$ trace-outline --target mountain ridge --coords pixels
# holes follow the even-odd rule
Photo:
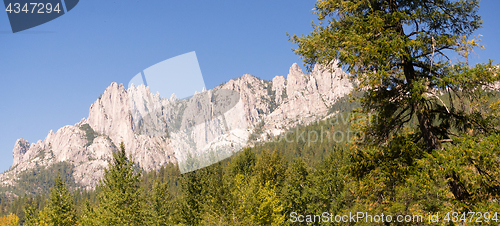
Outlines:
[[[290,68],[287,76],[276,76],[269,82],[247,74],[207,91],[195,94],[195,97],[204,94],[211,98],[224,90],[237,92],[239,100],[232,108],[218,116],[214,115],[214,107],[212,102],[208,102],[209,106],[204,106],[202,101],[195,98],[183,102],[177,99],[174,94],[168,98],[162,98],[157,94],[152,94],[145,85],[132,86],[127,89],[122,85],[113,82],[90,107],[88,117],[73,125],[64,126],[55,132],[50,131],[45,139],[30,143],[22,138],[18,139],[13,150],[13,164],[8,171],[0,175],[0,186],[15,186],[17,177],[21,173],[40,166],[48,167],[58,162],[68,162],[74,165],[73,175],[76,183],[87,189],[93,188],[97,185],[110,158],[120,142],[124,142],[127,152],[146,171],[157,169],[170,162],[179,164],[187,157],[178,151],[190,148],[171,136],[186,136],[203,150],[228,144],[231,149],[226,152],[248,145],[248,139],[252,133],[255,140],[263,140],[270,136],[278,135],[295,125],[306,124],[327,117],[329,107],[333,105],[337,99],[349,93],[353,88],[353,84],[348,75],[335,65],[331,71],[317,64],[309,74],[305,74],[295,62]],[[157,126],[165,121],[173,124],[177,123],[179,128],[191,128],[188,132],[170,135],[168,130]],[[191,123],[205,113],[213,118],[204,119],[202,124]],[[145,116],[144,109],[149,109],[148,118],[137,123],[137,119]],[[218,117],[224,119],[223,123],[215,124],[210,121]],[[179,106],[183,106],[183,116],[175,111]],[[180,123],[173,120],[179,118]],[[258,128],[260,134],[255,134]],[[186,141],[185,137],[179,140]]]

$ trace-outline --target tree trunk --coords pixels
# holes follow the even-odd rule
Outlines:
[[[432,131],[432,123],[428,116],[424,113],[420,112],[417,113],[417,118],[419,123],[419,127],[422,134],[424,140],[429,151],[430,150],[438,149],[440,148],[440,144],[437,138]]]

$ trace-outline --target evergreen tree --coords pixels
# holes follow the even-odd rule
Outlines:
[[[306,215],[312,213],[307,212],[307,205],[310,204],[313,199],[310,189],[309,173],[310,173],[306,165],[302,159],[296,158],[293,162],[287,173],[287,179],[284,187],[283,196],[284,209],[287,216],[291,213],[294,212],[300,215]],[[308,225],[305,221],[302,225]]]
[[[153,185],[153,191],[152,198],[150,204],[152,211],[151,218],[152,216],[152,225],[161,226],[171,225],[172,220],[170,219],[172,214],[173,214],[173,210],[175,206],[173,206],[173,198],[169,191],[168,183],[162,183],[158,181]]]
[[[80,225],[89,226],[96,226],[100,225],[97,223],[99,223],[96,219],[97,214],[95,213],[94,209],[90,204],[89,200],[87,199],[86,199],[83,204],[82,211],[79,221]]]
[[[252,174],[254,165],[255,165],[256,159],[255,153],[250,149],[252,148],[245,148],[241,153],[235,156],[231,162],[231,166],[232,174],[235,175],[237,174],[250,175]]]
[[[72,225],[76,225],[76,212],[74,207],[73,198],[67,188],[65,182],[61,178],[59,173],[54,182],[54,186],[51,191],[50,198],[45,209],[48,215],[49,225],[66,226]]]
[[[286,171],[288,167],[288,163],[284,157],[284,156],[280,154],[278,150],[271,152],[268,150],[264,150],[261,154],[260,158],[259,158],[254,167],[254,172],[258,182],[263,186],[268,183],[276,189],[278,193],[281,189],[286,178]]]
[[[454,50],[463,55],[463,51],[469,51],[470,46],[465,48],[463,39],[480,27],[482,22],[478,14],[479,0],[437,0],[433,1],[419,0],[321,0],[316,3],[315,12],[319,20],[327,22],[314,27],[314,31],[308,36],[294,36],[290,39],[299,46],[294,52],[302,56],[310,69],[315,63],[330,66],[338,61],[340,65],[348,67],[348,71],[360,82],[359,89],[366,91],[360,103],[366,113],[376,113],[379,121],[368,126],[366,132],[367,140],[371,144],[387,144],[394,134],[409,126],[416,119],[418,130],[414,142],[420,141],[424,143],[427,150],[440,149],[442,143],[450,140],[454,130],[465,131],[472,128],[478,132],[485,133],[492,131],[492,127],[474,107],[466,110],[455,102],[476,101],[487,94],[480,88],[489,86],[500,78],[496,75],[499,69],[491,63],[478,64],[471,68],[465,63],[459,62],[453,65],[446,54]],[[440,97],[442,93],[452,100],[447,106]]]
[[[113,157],[108,166],[101,181],[100,186],[101,192],[98,194],[99,204],[96,211],[98,225],[125,225],[130,226],[135,225],[140,226],[144,225],[145,218],[144,215],[144,201],[141,195],[142,189],[140,189],[140,177],[141,173],[135,171],[134,162],[130,160],[127,156],[123,142],[122,142],[118,151],[113,153]]]
[[[180,206],[181,206],[180,213],[183,222],[189,225],[198,225],[201,219],[202,203],[202,198],[203,186],[201,176],[199,175],[201,170],[205,168],[187,173],[182,175],[182,179],[181,183],[182,187],[182,195]]]
[[[231,209],[232,216],[230,215],[233,219],[230,225],[285,225],[285,217],[283,213],[283,205],[278,197],[278,195],[270,181],[268,181],[263,185],[258,182],[256,176],[246,179],[243,175],[239,174],[234,177],[234,186],[232,194],[235,199],[236,206],[232,211]]]
[[[24,219],[24,225],[31,226],[33,226],[37,224],[37,219],[39,211],[38,210],[33,201],[34,200],[27,200],[29,199],[25,196],[22,200],[24,201],[23,209]]]
[[[315,171],[308,178],[308,179],[312,185],[307,195],[310,200],[306,205],[309,213],[313,214],[319,212],[328,212],[337,215],[341,215],[342,209],[345,207],[348,200],[345,196],[347,182],[350,180],[346,168],[349,164],[349,160],[345,149],[339,148],[335,148],[324,161],[317,165]]]
[[[450,153],[448,143],[458,139],[461,135],[469,132],[477,136],[487,136],[498,131],[498,124],[491,123],[495,117],[491,110],[482,111],[480,106],[491,93],[484,89],[500,79],[498,66],[491,61],[470,66],[463,62],[452,63],[446,54],[455,51],[465,57],[477,41],[462,41],[482,26],[478,12],[479,0],[431,0],[321,0],[316,3],[315,12],[320,20],[326,22],[314,27],[314,31],[308,36],[294,36],[290,39],[299,45],[295,52],[303,57],[309,69],[316,63],[329,66],[336,62],[345,67],[359,82],[359,90],[365,90],[361,103],[363,113],[374,113],[378,116],[361,127],[364,131],[364,139],[353,147],[351,174],[357,179],[355,197],[372,210],[383,211],[392,208],[395,212],[410,211],[405,207],[413,203],[417,211],[430,211],[441,205],[432,198],[447,194],[443,191],[431,197],[427,192],[431,188],[440,188],[444,180],[456,202],[469,202],[472,188],[467,186],[467,176],[461,168],[471,166],[451,167],[443,171],[442,166],[432,164],[433,169],[419,163],[430,161],[434,156]],[[485,159],[478,159],[475,164],[488,167],[484,172],[494,171],[491,164]],[[445,173],[444,178],[419,173],[423,169]],[[472,163],[466,155],[453,155],[462,162]],[[422,197],[429,198],[429,202],[439,205],[428,206],[422,201]],[[428,177],[423,186],[415,182]],[[496,153],[490,153],[496,160],[500,156]],[[447,104],[442,98],[447,97]]]

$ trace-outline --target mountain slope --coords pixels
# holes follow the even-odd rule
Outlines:
[[[317,65],[310,74],[304,74],[297,64],[293,64],[287,77],[277,76],[271,81],[265,81],[247,74],[213,89],[195,94],[191,99],[179,100],[173,95],[167,99],[151,93],[148,87],[133,85],[127,89],[122,85],[112,83],[89,109],[89,116],[74,125],[69,125],[61,128],[56,132],[50,131],[45,139],[31,144],[22,138],[17,140],[13,152],[14,160],[10,170],[0,175],[0,185],[5,186],[16,186],[20,173],[51,166],[59,162],[66,162],[74,166],[72,173],[76,184],[88,189],[96,186],[111,155],[120,142],[124,142],[127,152],[146,171],[157,169],[169,162],[178,163],[182,171],[186,172],[200,168],[231,155],[247,144],[250,138],[258,140],[266,139],[267,135],[277,135],[298,124],[307,124],[326,117],[329,109],[337,99],[352,91],[353,86],[347,75],[339,68],[334,68],[333,74]],[[204,161],[193,162],[193,158]]]

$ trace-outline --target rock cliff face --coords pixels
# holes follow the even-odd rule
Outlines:
[[[265,126],[266,132],[272,135],[276,135],[281,133],[291,126],[298,124],[307,124],[325,116],[329,109],[335,102],[339,98],[349,93],[353,88],[352,82],[348,79],[348,75],[339,68],[336,67],[331,70],[316,65],[311,73],[306,76],[297,64],[293,64],[285,82],[283,77],[275,77],[273,80],[273,88],[276,92],[276,96],[279,104],[278,108],[265,117]]]
[[[249,143],[249,136],[259,128],[260,134],[256,134],[257,140],[265,140],[268,135],[277,135],[298,124],[306,124],[325,117],[329,108],[337,99],[349,93],[354,88],[347,75],[339,67],[329,71],[317,65],[310,74],[304,74],[297,64],[292,64],[287,77],[277,76],[270,81],[261,80],[248,74],[208,91],[204,90],[187,100],[179,100],[173,95],[168,99],[152,93],[143,85],[126,88],[113,82],[96,101],[90,106],[88,118],[77,123],[60,128],[56,133],[50,131],[45,139],[31,144],[22,138],[17,140],[13,152],[14,159],[11,169],[0,176],[0,186],[15,185],[20,173],[41,166],[47,167],[62,160],[71,163],[75,166],[73,175],[76,183],[86,188],[94,188],[102,176],[108,161],[121,142],[125,145],[127,153],[146,171],[157,169],[169,162],[178,163],[182,173],[197,169],[188,167],[186,162],[193,156],[201,158],[212,158],[215,150],[219,160],[225,158]],[[197,168],[206,166],[214,162],[198,163]]]
[[[13,152],[14,160],[11,169],[0,176],[0,180],[3,185],[15,185],[16,174],[40,166],[48,166],[54,163],[64,161],[70,162],[75,166],[73,175],[77,183],[87,188],[95,187],[103,173],[103,169],[107,166],[107,162],[122,141],[124,142],[127,152],[146,170],[156,169],[169,162],[176,162],[172,149],[169,145],[169,141],[160,137],[154,137],[135,134],[131,122],[131,115],[129,111],[128,93],[121,84],[112,83],[98,100],[90,107],[88,119],[83,119],[74,125],[69,125],[61,128],[55,133],[51,131],[44,140],[31,145],[22,138],[17,141]],[[138,89],[131,90],[128,92],[147,92],[143,85],[142,90]]]

